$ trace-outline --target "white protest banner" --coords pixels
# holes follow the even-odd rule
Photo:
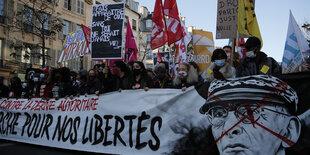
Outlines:
[[[87,47],[87,43],[85,39],[84,33],[82,29],[72,32],[67,35],[65,40],[63,46],[60,56],[58,60],[58,63],[77,58],[91,53],[90,48],[91,50],[91,46],[89,43],[89,47]]]
[[[192,87],[183,92],[179,89],[151,89],[146,92],[143,90],[125,90],[120,93],[114,92],[97,96],[92,95],[73,99],[48,100],[34,99],[29,100],[25,99],[0,99],[0,139],[4,139],[33,144],[68,149],[104,153],[145,155],[146,154],[160,154],[172,152],[173,146],[182,136],[182,126],[208,126],[208,122],[207,117],[199,113],[199,108],[206,102]]]

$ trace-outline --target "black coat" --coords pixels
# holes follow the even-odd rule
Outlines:
[[[267,57],[267,56],[265,53],[261,52],[259,52],[255,58],[245,58],[241,60],[241,65],[239,69],[239,67],[235,67],[237,68],[237,77],[247,76],[254,75],[270,75],[278,77],[280,77],[281,73],[281,68],[277,62],[271,57]]]
[[[8,97],[9,89],[10,88],[2,84],[1,86],[0,84],[0,97]]]

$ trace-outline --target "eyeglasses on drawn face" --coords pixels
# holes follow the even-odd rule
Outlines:
[[[261,105],[256,103],[254,104],[242,104],[236,107],[237,106],[233,106],[233,104],[229,104],[229,105],[225,107],[223,106],[214,106],[209,109],[206,113],[211,124],[218,127],[224,125],[227,116],[229,111],[234,111],[234,113],[237,119],[239,120],[243,119],[242,123],[243,122],[245,124],[251,124],[259,120],[261,116],[261,114],[265,112],[265,110],[280,114],[287,116],[291,116],[290,115],[283,113],[267,108],[263,105]],[[246,117],[245,118],[245,119],[242,118]]]

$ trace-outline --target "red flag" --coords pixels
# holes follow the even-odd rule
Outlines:
[[[151,44],[151,49],[155,49],[162,46],[167,42],[168,38],[166,28],[165,21],[162,8],[162,1],[160,0],[156,0],[153,16],[153,20],[154,24],[152,31]]]
[[[137,54],[138,50],[134,38],[130,24],[128,18],[127,21],[127,31],[126,36],[125,53],[125,63],[127,63],[133,61],[137,61]]]
[[[108,59],[108,63],[107,63],[112,70],[113,67],[115,62],[118,61],[123,61],[123,59]]]
[[[84,25],[82,25],[82,27],[84,34],[87,45],[88,48],[89,46],[89,45],[91,42],[90,38],[91,34],[91,29]]]
[[[239,38],[238,41],[238,46],[237,50],[238,48],[238,53],[240,57],[241,58],[245,58],[246,56],[246,52],[245,45],[244,47],[245,42],[244,38]]]
[[[158,63],[163,62],[162,56],[161,55],[158,49],[157,59],[157,63],[155,64],[160,64]]]
[[[180,40],[183,36],[183,34],[182,27],[180,22],[178,9],[177,5],[176,0],[165,0],[164,7],[164,15],[168,16],[169,18],[167,24],[168,43],[168,45],[172,45],[171,44],[176,42]]]

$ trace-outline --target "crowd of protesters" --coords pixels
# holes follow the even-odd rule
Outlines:
[[[214,49],[211,60],[212,62],[207,71],[201,74],[198,65],[194,62],[184,63],[180,63],[178,67],[177,72],[173,74],[175,76],[170,75],[168,62],[161,62],[152,69],[146,69],[143,63],[139,61],[134,61],[126,64],[122,61],[116,61],[112,67],[104,64],[98,64],[88,71],[84,70],[77,72],[65,67],[50,70],[46,69],[37,70],[31,74],[27,73],[23,84],[19,77],[14,77],[9,80],[9,87],[3,84],[4,78],[0,76],[0,97],[19,98],[68,98],[77,97],[81,95],[95,94],[98,95],[104,93],[115,91],[119,91],[131,89],[143,89],[147,91],[151,88],[171,88],[180,89],[184,91],[189,87],[201,82],[210,82],[216,79],[220,80],[225,79],[251,75],[264,74],[275,76],[281,76],[281,68],[275,60],[264,53],[260,51],[261,43],[259,39],[254,37],[250,37],[245,44],[246,52],[246,58],[240,59],[236,54],[231,62],[232,47],[226,46],[221,49]]]
[[[82,70],[78,72],[72,71],[68,68],[64,67],[50,70],[46,69],[37,70],[31,75],[27,72],[24,83],[19,77],[14,77],[10,79],[9,87],[4,85],[3,81],[3,77],[0,77],[1,97],[18,98],[46,98],[44,99],[53,98],[70,98],[77,97],[81,95],[85,95],[94,94],[98,95],[104,93],[115,91],[119,91],[131,89],[143,89],[147,91],[151,88],[175,88],[184,90],[188,87],[196,84],[199,79],[198,73],[193,66],[188,63],[184,63],[180,64],[179,71],[174,78],[169,73],[169,64],[166,62],[161,62],[155,66],[154,70],[147,70],[142,62],[136,61],[126,64],[122,61],[116,61],[112,67],[104,64],[98,64],[88,71]]]

